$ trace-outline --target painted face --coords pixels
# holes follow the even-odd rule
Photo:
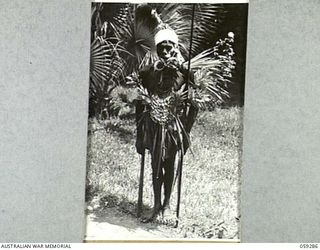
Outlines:
[[[167,60],[170,58],[175,57],[177,54],[177,47],[173,42],[169,41],[164,41],[157,45],[157,53],[160,58],[166,61]]]

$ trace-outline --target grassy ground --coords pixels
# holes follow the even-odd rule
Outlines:
[[[175,229],[173,237],[239,239],[239,222],[240,216],[239,211],[240,169],[241,146],[242,140],[242,108],[230,108],[228,109],[217,109],[212,112],[204,112],[199,115],[191,133],[192,149],[193,155],[189,150],[186,155],[183,171],[182,193],[179,228]],[[103,209],[109,207],[114,207],[125,213],[135,215],[138,190],[138,185],[140,165],[140,159],[135,150],[135,128],[133,120],[115,120],[103,121],[89,120],[87,191],[87,200],[89,205],[94,201],[99,203],[96,207]],[[148,211],[152,207],[153,201],[151,175],[150,158],[148,155],[146,159],[144,194],[144,212]],[[176,203],[176,187],[172,200],[173,208]]]

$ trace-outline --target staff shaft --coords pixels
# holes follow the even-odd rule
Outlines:
[[[142,210],[143,196],[144,177],[144,173],[145,157],[145,150],[144,150],[141,156],[140,174],[139,183],[138,200],[137,217],[140,217],[141,215]]]

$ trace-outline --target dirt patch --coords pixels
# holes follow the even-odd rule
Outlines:
[[[86,231],[85,240],[89,241],[92,240],[96,241],[97,240],[157,240],[166,239],[174,237],[178,237],[178,235],[173,234],[173,228],[167,228],[160,226],[155,223],[142,223],[136,218],[131,215],[120,212],[115,208],[106,208],[99,211],[89,211],[87,217],[87,226]]]

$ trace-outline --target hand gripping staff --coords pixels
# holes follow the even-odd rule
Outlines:
[[[179,149],[178,154],[180,154],[177,170],[178,180],[178,192],[176,212],[176,222],[175,227],[178,227],[180,210],[181,193],[182,179],[182,167],[184,151],[183,153],[181,149],[180,151]],[[137,213],[137,217],[141,216],[143,200],[143,194],[144,176],[145,154],[145,149],[143,149],[143,153],[141,155],[140,176],[139,181],[138,202]],[[189,56],[188,61],[187,78],[186,87],[188,90],[188,85],[190,80],[191,60],[192,40],[193,36],[194,24],[195,4],[193,4],[192,9],[192,13],[191,28],[190,37]]]

